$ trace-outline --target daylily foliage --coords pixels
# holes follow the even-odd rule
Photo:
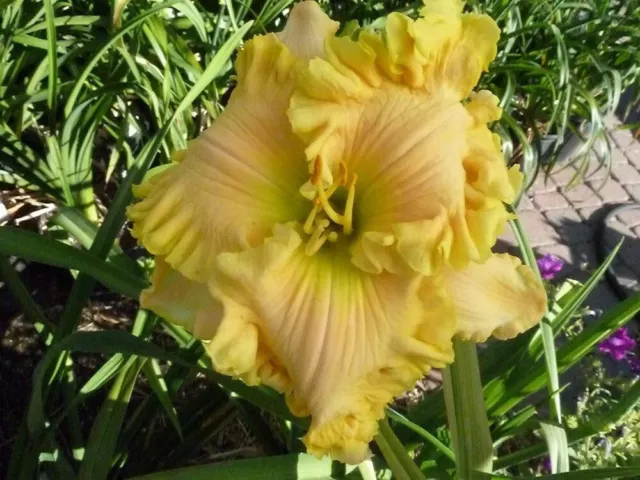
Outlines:
[[[490,252],[510,216],[503,205],[514,200],[522,181],[518,169],[504,167],[499,138],[486,127],[501,116],[497,98],[487,91],[471,91],[495,55],[499,31],[491,17],[464,13],[458,0],[429,1],[416,20],[394,12],[380,31],[362,29],[349,36],[338,36],[339,25],[327,17],[314,1],[296,4],[282,33],[256,36],[245,45],[236,62],[238,82],[226,109],[209,129],[174,156],[174,164],[151,172],[134,193],[141,200],[128,210],[134,236],[157,258],[151,287],[141,295],[141,304],[202,339],[216,369],[252,385],[265,384],[283,393],[293,414],[311,417],[311,426],[303,440],[309,452],[357,464],[369,455],[368,444],[375,435],[386,404],[410,387],[433,367],[442,367],[453,361],[452,337],[484,341],[490,336],[508,339],[538,323],[544,311],[547,296],[532,272],[515,257]]]

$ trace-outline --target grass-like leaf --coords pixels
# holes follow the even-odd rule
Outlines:
[[[178,355],[169,353],[157,346],[128,333],[119,331],[106,331],[104,332],[76,332],[64,340],[52,346],[38,365],[34,374],[33,389],[28,411],[28,418],[29,428],[34,438],[39,438],[46,430],[46,417],[44,407],[43,387],[47,384],[48,376],[47,371],[56,361],[61,352],[72,351],[91,353],[100,353],[113,355],[118,353],[153,358],[184,366],[204,374],[222,386],[236,393],[260,407],[304,427],[308,426],[308,419],[302,419],[291,414],[282,397],[269,389],[257,387],[250,387],[241,382],[216,373],[212,370],[200,367],[183,359]]]
[[[46,264],[80,271],[93,277],[115,292],[125,295],[131,298],[137,298],[141,290],[146,287],[147,283],[145,279],[128,274],[115,266],[88,253],[57,241],[28,231],[10,227],[1,227],[0,232],[0,254],[7,255],[14,255],[24,259]]]
[[[374,439],[384,457],[387,464],[393,473],[396,480],[424,480],[425,478],[419,468],[408,454],[404,446],[398,439],[385,418],[379,422],[379,432]]]
[[[64,107],[65,118],[69,116],[75,107],[77,100],[83,87],[86,87],[86,82],[89,75],[105,53],[120,40],[123,36],[146,20],[148,18],[158,12],[176,3],[179,0],[169,0],[169,1],[159,4],[144,12],[116,32],[110,39],[93,57],[87,64],[82,72],[79,76],[74,87],[71,92]]]
[[[156,359],[150,359],[142,367],[143,372],[155,394],[164,408],[166,414],[181,440],[183,439],[182,431],[175,407],[172,402],[168,390],[167,385],[163,377],[162,372]]]
[[[106,479],[111,468],[118,438],[138,374],[147,359],[137,359],[132,365],[120,371],[114,383],[93,424],[77,480],[101,480]]]
[[[600,434],[601,431],[619,422],[621,418],[637,405],[640,400],[640,382],[636,381],[633,385],[613,406],[610,410],[599,415],[587,422],[568,432],[568,444],[570,445],[591,436]],[[497,459],[494,465],[494,469],[498,470],[523,463],[534,458],[547,454],[547,446],[545,442],[540,442],[532,446],[521,449],[511,454],[503,456]]]
[[[549,427],[546,431],[545,438],[548,442],[550,452],[555,454],[551,456],[552,470],[563,472],[569,470],[569,455],[566,434],[562,426],[562,418],[559,377],[553,328],[547,323],[546,318],[540,323],[539,330],[542,340],[546,370],[548,379],[548,389],[551,396],[551,411],[557,426]],[[538,280],[542,281],[534,253],[524,232],[522,225],[516,216],[510,223],[526,264],[532,269]]]
[[[455,362],[444,370],[443,381],[446,410],[456,461],[456,475],[460,478],[471,478],[474,471],[492,472],[493,447],[486,410],[482,393],[482,386],[475,344],[454,339]]]
[[[281,480],[327,480],[333,478],[332,473],[332,461],[326,457],[320,460],[310,455],[304,454],[291,454],[288,455],[222,462],[160,472],[134,477],[128,480],[172,480],[177,479],[202,480],[235,480],[239,479],[268,480],[276,479]],[[356,467],[348,467],[347,472],[353,471]]]

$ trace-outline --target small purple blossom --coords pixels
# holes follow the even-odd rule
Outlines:
[[[546,456],[544,459],[542,466],[544,474],[545,473],[551,473],[552,469],[551,460],[549,456]]]
[[[559,271],[563,268],[564,264],[563,260],[553,255],[549,254],[545,254],[537,260],[537,264],[541,274],[542,278],[546,280],[550,280],[554,278]]]
[[[636,347],[636,341],[630,337],[626,328],[622,327],[615,332],[608,338],[599,344],[599,351],[608,355],[615,360],[618,361],[622,360],[630,354],[632,354]]]

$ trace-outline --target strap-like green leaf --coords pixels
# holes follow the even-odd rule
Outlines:
[[[319,460],[308,454],[291,454],[288,455],[222,462],[166,471],[130,478],[129,480],[228,480],[239,480],[243,479],[260,480],[327,480],[332,479],[332,461],[327,457]],[[347,471],[351,471],[356,467],[348,467]]]
[[[444,370],[443,381],[447,417],[456,459],[456,478],[460,480],[471,480],[474,471],[492,472],[493,447],[482,390],[482,386],[477,356],[476,347],[474,343],[454,339],[455,362]]]
[[[21,258],[49,265],[78,270],[93,277],[115,292],[122,294],[131,298],[137,298],[141,290],[146,287],[147,283],[145,279],[131,275],[113,265],[86,252],[41,235],[28,231],[11,227],[0,227],[0,254],[17,256]]]

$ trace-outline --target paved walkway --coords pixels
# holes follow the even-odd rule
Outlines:
[[[576,171],[572,166],[557,170],[545,181],[544,175],[540,175],[519,206],[519,214],[534,249],[540,255],[548,253],[561,257],[566,263],[558,278],[569,277],[584,281],[598,264],[595,238],[607,213],[617,206],[623,204],[640,204],[640,143],[634,139],[630,131],[619,129],[620,121],[611,118],[606,125],[611,135],[612,169],[609,179],[603,184],[606,173],[604,169],[593,171],[597,165],[595,159],[586,180],[571,188],[567,187]],[[630,292],[639,289],[640,271],[640,208],[632,208],[607,221],[606,243],[615,245],[623,235],[625,240],[614,269],[621,284]],[[608,282],[602,281],[585,303],[594,309],[606,310],[620,300]],[[510,231],[501,239],[511,244],[516,243]]]

